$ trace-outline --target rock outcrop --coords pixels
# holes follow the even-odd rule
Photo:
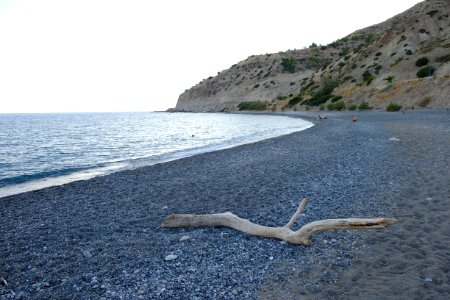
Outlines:
[[[271,110],[292,109],[296,110],[323,109],[338,101],[348,108],[358,106],[365,101],[370,107],[383,108],[393,102],[406,106],[450,107],[450,0],[429,0],[419,3],[408,10],[384,22],[357,31],[326,46],[312,44],[309,48],[270,54],[252,56],[221,72],[216,76],[204,80],[180,95],[174,111],[236,111],[240,103],[258,101],[266,104],[266,109]]]

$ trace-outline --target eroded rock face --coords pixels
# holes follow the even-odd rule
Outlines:
[[[181,94],[176,105],[176,110],[197,111],[224,111],[235,110],[240,102],[247,101],[256,101],[271,102],[279,97],[298,92],[300,83],[305,78],[307,78],[316,70],[306,64],[307,60],[310,56],[311,51],[303,50],[294,51],[296,50],[283,53],[253,56],[237,64],[215,76],[204,80],[195,86]],[[300,63],[296,63],[295,70],[291,71],[286,71],[282,65],[282,60],[293,56]],[[325,58],[321,58],[322,63]]]
[[[388,103],[396,102],[404,106],[412,106],[427,98],[429,107],[450,107],[450,29],[450,0],[432,0],[419,3],[410,9],[383,22],[357,31],[326,46],[311,45],[308,49],[294,50],[272,54],[252,56],[221,72],[216,76],[204,80],[180,95],[174,111],[235,111],[240,103],[246,101],[259,101],[268,103],[269,110],[291,109],[307,109],[305,101],[317,94],[323,86],[325,78],[332,78],[339,81],[339,86],[333,90],[333,95],[342,97],[342,101],[347,105],[367,102],[373,107],[384,108]],[[420,69],[429,66],[432,70],[419,79],[417,74]],[[288,105],[290,99],[299,95],[306,100],[292,105]],[[421,66],[416,65],[417,61],[425,56],[429,62]],[[309,104],[308,109],[318,109],[318,104]],[[325,105],[332,100],[320,103]]]

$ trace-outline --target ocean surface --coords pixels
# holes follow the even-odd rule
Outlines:
[[[0,197],[80,180],[84,180],[122,170],[140,167],[181,158],[201,153],[223,149],[307,129],[314,124],[301,119],[283,116],[255,115],[238,114],[178,113],[148,112],[150,113],[72,113],[50,114],[0,114]]]

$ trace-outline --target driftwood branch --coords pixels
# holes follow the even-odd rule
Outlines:
[[[306,224],[296,231],[291,230],[292,226],[296,222],[307,202],[306,197],[300,204],[297,210],[286,225],[279,227],[272,227],[264,226],[253,223],[246,219],[241,218],[229,212],[214,214],[194,215],[196,214],[172,214],[166,217],[160,227],[229,227],[242,232],[257,236],[278,239],[295,244],[310,245],[311,242],[310,237],[315,233],[320,231],[340,229],[376,229],[385,228],[389,225],[397,223],[396,218],[357,218],[335,219],[328,219],[316,221]]]

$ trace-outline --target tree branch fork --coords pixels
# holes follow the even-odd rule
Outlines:
[[[286,225],[279,227],[273,227],[265,226],[253,223],[246,219],[241,218],[229,212],[214,214],[204,214],[200,215],[192,214],[171,214],[162,222],[161,227],[228,227],[252,235],[262,237],[279,239],[293,244],[304,245],[311,245],[311,236],[316,233],[321,231],[341,229],[361,230],[362,229],[382,229],[398,222],[396,218],[354,218],[332,219],[327,219],[315,221],[306,224],[294,232],[291,228],[298,219],[308,200],[306,197],[300,203],[296,211]]]

